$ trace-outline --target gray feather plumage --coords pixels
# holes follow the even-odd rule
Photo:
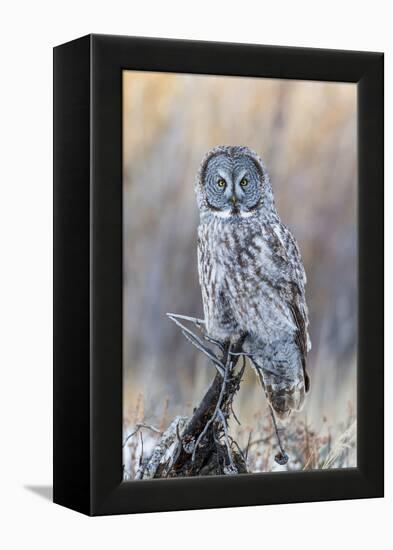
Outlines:
[[[306,369],[306,355],[311,346],[308,331],[308,316],[305,294],[306,276],[297,244],[289,229],[282,224],[275,207],[269,176],[260,157],[247,147],[221,146],[208,152],[202,162],[196,182],[196,192],[200,215],[200,224],[198,230],[198,268],[207,330],[210,337],[224,341],[233,341],[246,334],[244,349],[253,355],[253,362],[261,371],[266,395],[276,412],[283,418],[293,409],[300,410],[309,385]]]

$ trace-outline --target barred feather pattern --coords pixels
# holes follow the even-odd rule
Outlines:
[[[234,341],[245,335],[244,350],[251,355],[255,368],[260,370],[267,398],[278,415],[285,419],[292,410],[301,410],[309,385],[309,378],[306,371],[306,357],[311,345],[308,332],[308,316],[305,294],[306,277],[298,246],[291,232],[281,221],[275,208],[270,182],[265,168],[260,158],[247,147],[219,147],[211,151],[203,163],[197,180],[196,189],[201,216],[201,221],[198,230],[198,269],[207,331],[210,336],[223,342]],[[227,154],[229,159],[225,165],[228,174],[228,161],[232,162],[234,175],[242,165],[241,160],[245,155],[260,166],[260,173],[258,208],[239,211],[232,215],[222,215],[222,211],[209,207],[209,199],[204,180],[206,165],[213,156]],[[221,164],[215,158],[214,171]]]

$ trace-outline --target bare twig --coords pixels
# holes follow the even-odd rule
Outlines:
[[[122,447],[124,448],[129,440],[130,439],[135,435],[142,429],[148,429],[160,435],[162,435],[162,431],[155,427],[144,423],[138,423],[137,425],[136,423],[136,428],[132,433],[127,436],[123,443]]]
[[[198,342],[198,340],[193,340],[189,335],[189,334],[184,331],[182,331],[182,333],[187,340],[200,351],[203,353],[212,361],[220,375],[223,376],[224,372],[224,368],[222,364],[216,356],[209,349]]]
[[[233,437],[229,435],[229,439],[231,440],[231,444],[235,445],[236,448],[244,462],[245,465],[246,463],[247,458],[244,454],[239,445]]]
[[[233,460],[232,451],[228,436],[227,423],[226,419],[224,415],[221,410],[222,409],[218,409],[217,414],[219,417],[221,421],[223,427],[224,433],[224,438],[227,449],[227,451],[229,462],[229,467],[224,467],[224,472],[230,474],[237,474],[238,472]]]
[[[238,357],[242,356],[243,357],[253,358],[255,354],[247,352],[242,351],[240,352],[228,352],[233,356]]]
[[[144,451],[143,444],[143,440],[142,431],[139,431],[141,446],[141,452],[139,460],[139,468],[140,468],[143,462],[143,455]]]
[[[167,313],[167,315],[173,322],[175,318],[176,319],[182,319],[186,321],[192,322],[202,333],[203,338],[207,341],[217,346],[222,352],[226,351],[224,345],[218,340],[213,338],[205,332],[205,321],[201,319],[193,317],[182,315],[171,313]]]
[[[288,454],[285,451],[282,444],[277,425],[274,412],[272,407],[269,402],[269,407],[272,419],[275,432],[278,444],[280,451],[279,453],[275,455],[275,461],[280,465],[284,465],[288,462],[289,458]]]
[[[169,317],[170,321],[171,320],[184,331],[188,333],[189,335],[197,340],[203,347],[203,342],[189,329],[175,317],[173,315],[169,314],[166,315]]]
[[[205,321],[202,319],[200,319],[193,317],[177,314],[171,313],[167,313],[166,315],[171,318],[183,319],[184,320],[192,322],[199,328],[200,326],[205,325]]]
[[[236,422],[240,427],[241,423],[236,414],[234,411],[233,407],[233,403],[231,401],[230,405],[230,409],[234,418]]]
[[[203,341],[194,333],[187,327],[183,324],[172,314],[167,314],[168,317],[178,326],[182,329],[182,333],[190,343],[196,347],[200,351],[206,355],[214,364],[222,376],[225,367],[211,349],[204,345]],[[181,316],[179,317],[183,318],[186,316]]]
[[[222,383],[221,389],[217,403],[214,411],[212,415],[206,424],[195,443],[192,454],[192,462],[196,461],[195,460],[195,454],[198,447],[203,438],[207,432],[210,426],[216,418],[221,405],[222,400],[226,387],[227,380],[231,367],[232,362],[228,353],[223,380]]]
[[[252,430],[250,430],[246,447],[245,452],[244,450],[245,461],[247,461],[248,456],[248,452],[251,445],[251,442]]]
[[[284,448],[281,441],[274,412],[272,407],[270,403],[268,404],[273,424],[274,429],[276,436],[279,448],[279,452],[275,456],[275,461],[280,465],[284,465],[288,463],[289,457]],[[264,389],[264,383],[260,367],[254,360],[253,362],[262,386]]]
[[[262,444],[266,444],[271,440],[272,434],[270,434],[267,436],[263,438],[259,438],[255,440],[251,441],[250,442],[252,432],[250,432],[249,440],[247,444],[247,446],[244,452],[246,452],[248,453],[249,448],[256,445]]]
[[[206,334],[203,334],[203,338],[207,341],[217,346],[220,350],[220,351],[224,353],[225,351],[225,346],[219,341],[213,338]]]

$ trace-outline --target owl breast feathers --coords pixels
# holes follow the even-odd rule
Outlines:
[[[222,146],[209,151],[202,163],[196,182],[196,192],[200,215],[200,224],[198,230],[198,266],[206,326],[208,335],[223,342],[233,342],[241,337],[245,337],[243,348],[251,357],[252,363],[259,372],[269,402],[281,418],[287,417],[292,410],[300,410],[309,387],[309,378],[306,371],[306,356],[311,346],[308,333],[308,317],[305,295],[306,276],[296,241],[290,232],[282,223],[276,211],[269,177],[261,160],[250,148],[235,146]]]

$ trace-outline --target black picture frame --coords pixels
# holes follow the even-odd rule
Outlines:
[[[98,35],[89,35],[54,48],[54,502],[89,515],[113,514],[377,497],[383,496],[384,465],[383,364],[383,108],[383,53],[375,53]],[[122,73],[123,69],[183,73],[227,75],[326,81],[354,82],[358,87],[358,134],[359,294],[358,313],[358,467],[350,469],[143,481],[122,482]]]

